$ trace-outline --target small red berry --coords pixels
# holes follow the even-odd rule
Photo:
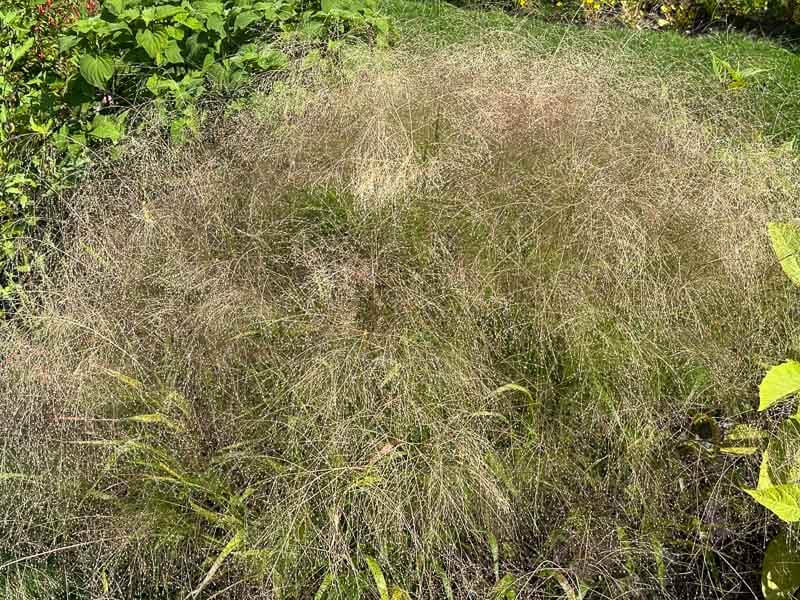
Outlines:
[[[42,4],[40,5],[38,5],[37,9],[40,15],[44,15],[44,12],[45,14],[47,8],[46,5]]]

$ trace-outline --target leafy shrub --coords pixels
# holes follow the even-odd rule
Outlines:
[[[514,11],[527,12],[531,11],[553,17],[574,20],[576,16],[588,21],[614,19],[631,26],[648,26],[658,28],[683,30],[700,28],[714,23],[732,21],[739,23],[782,27],[800,24],[800,5],[794,0],[783,0],[777,3],[766,0],[545,0],[538,2],[527,0],[467,0],[455,3],[463,5],[489,5]]]
[[[318,44],[358,32],[385,37],[389,23],[374,12],[374,0],[105,0],[101,5],[98,1],[50,0],[42,3],[28,1],[0,10],[0,90],[3,101],[0,114],[0,268],[3,272],[0,294],[8,299],[20,274],[30,271],[35,256],[26,240],[36,230],[43,201],[73,181],[89,162],[88,148],[101,142],[118,143],[135,123],[134,107],[151,101],[169,126],[170,137],[179,142],[197,129],[201,120],[196,101],[211,89],[228,93],[246,81],[250,72],[282,69],[289,58],[272,43],[278,36],[305,40]]]

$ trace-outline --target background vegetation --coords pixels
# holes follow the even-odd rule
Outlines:
[[[201,67],[175,63],[175,86],[197,67],[200,94],[182,106],[173,93],[148,84],[159,56],[125,46],[107,52],[138,53],[143,66],[124,98],[146,93],[150,108],[115,104],[69,121],[89,139],[97,114],[126,129],[110,154],[80,150],[93,167],[79,188],[60,190],[53,230],[59,241],[30,285],[17,289],[14,318],[0,322],[0,595],[11,598],[380,598],[751,598],[759,595],[763,554],[781,525],[743,491],[759,481],[759,457],[751,443],[757,427],[778,448],[791,402],[757,414],[757,385],[767,367],[798,356],[797,289],[785,278],[768,240],[767,223],[797,217],[800,168],[796,151],[799,59],[774,43],[733,34],[688,38],[669,33],[577,28],[507,14],[397,1],[339,16],[353,36],[342,38],[335,5],[295,12],[275,27],[255,20],[240,32],[249,36]],[[210,111],[218,67],[242,74],[271,68],[275,58],[282,69],[225,95],[224,111]],[[398,33],[391,49],[364,43],[390,30]],[[235,26],[245,3],[230,3],[225,23]],[[301,31],[310,21],[324,24],[314,41]],[[116,22],[105,7],[88,22]],[[266,65],[235,57],[253,51]]]

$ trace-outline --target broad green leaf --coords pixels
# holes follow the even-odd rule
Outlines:
[[[127,5],[127,0],[104,0],[103,7],[111,14],[118,17],[125,9]]]
[[[380,600],[391,600],[386,580],[380,566],[376,560],[370,556],[364,556],[375,583],[376,587],[378,591]]]
[[[789,223],[777,223],[773,222],[768,225],[769,234],[774,252],[781,263],[783,269],[786,274],[796,285],[800,286],[800,227]]]
[[[800,587],[800,554],[795,544],[788,542],[786,533],[784,532],[774,538],[768,545],[763,560],[761,581],[762,591],[765,600],[789,600],[794,597],[793,593]]]
[[[762,381],[759,387],[759,405],[758,410],[762,411],[768,408],[777,402],[787,397],[800,391],[800,362],[789,360],[782,364],[771,368]]]
[[[109,140],[114,143],[119,142],[124,137],[125,133],[124,119],[123,117],[98,114],[94,117],[89,130],[89,135],[96,138]]]
[[[256,13],[252,11],[245,11],[238,14],[235,20],[233,27],[234,31],[239,31],[260,20],[260,16]]]
[[[142,30],[136,33],[136,41],[139,46],[143,48],[150,58],[158,65],[162,64],[164,53],[171,40],[166,32],[162,30],[153,31],[149,30]]]
[[[80,73],[87,82],[93,86],[100,89],[105,89],[107,84],[114,74],[114,64],[112,59],[105,55],[96,56],[91,54],[85,54],[80,58],[79,65]]]
[[[156,6],[154,9],[154,16],[156,20],[161,20],[176,16],[180,14],[186,14],[185,10],[182,7],[173,5],[164,5],[160,6]]]
[[[265,49],[260,52],[257,57],[255,62],[259,69],[265,70],[279,70],[284,68],[288,65],[289,61],[288,57],[281,51],[274,49]]]
[[[181,24],[192,30],[197,31],[203,30],[203,24],[200,20],[193,16],[189,15],[185,13],[181,13],[174,16],[174,21]]]
[[[163,57],[164,55],[164,62],[167,64],[180,64],[184,62],[180,49],[176,40],[169,40],[169,41],[164,50]]]
[[[211,14],[206,17],[206,26],[208,31],[212,31],[218,34],[222,38],[226,37],[225,23],[223,17],[219,15],[215,14]]]
[[[221,15],[224,13],[224,6],[222,2],[218,0],[199,0],[191,3],[192,8],[198,13],[205,16],[212,15],[212,14]]]
[[[795,522],[800,520],[800,484],[793,483],[791,484],[778,485],[761,489],[745,489],[744,491],[752,497],[760,504],[768,509],[781,519],[787,522]]]

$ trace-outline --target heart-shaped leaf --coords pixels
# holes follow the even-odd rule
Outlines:
[[[105,55],[99,55],[85,54],[80,57],[79,66],[80,72],[82,76],[88,83],[97,88],[104,90],[114,73],[114,64],[112,59]]]

